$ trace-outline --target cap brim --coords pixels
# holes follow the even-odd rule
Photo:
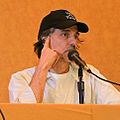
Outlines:
[[[80,22],[76,22],[78,23],[76,24],[78,28],[78,31],[81,32],[85,33],[89,31],[89,30],[88,26],[84,23]]]
[[[65,21],[60,24],[59,22],[59,24],[55,24],[55,28],[64,29],[71,27],[75,25],[77,25],[78,29],[78,31],[84,33],[88,32],[89,28],[88,27],[85,23],[72,21],[67,22],[69,21]],[[54,27],[54,26],[53,25],[53,27]]]

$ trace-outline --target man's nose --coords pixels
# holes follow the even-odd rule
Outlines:
[[[74,36],[70,37],[68,41],[69,41],[69,45],[76,45],[76,40]]]

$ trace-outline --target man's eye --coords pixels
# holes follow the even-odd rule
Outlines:
[[[69,34],[67,33],[62,33],[62,36],[68,38]]]

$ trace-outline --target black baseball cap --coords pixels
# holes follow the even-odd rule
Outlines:
[[[44,17],[41,23],[38,35],[38,41],[40,37],[40,36],[43,32],[44,31],[51,28],[64,29],[71,27],[74,25],[77,25],[78,29],[78,31],[84,33],[88,32],[89,28],[88,27],[85,23],[79,22],[78,22],[74,16],[75,15],[72,15],[69,11],[65,10],[54,10],[56,11],[51,11],[48,15]]]

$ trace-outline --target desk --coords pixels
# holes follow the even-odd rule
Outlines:
[[[120,105],[101,105],[83,104],[47,104],[8,104],[2,103],[4,104],[0,104],[0,108],[2,111],[5,117],[5,120],[120,120]],[[0,116],[0,120],[2,120],[1,114]]]

